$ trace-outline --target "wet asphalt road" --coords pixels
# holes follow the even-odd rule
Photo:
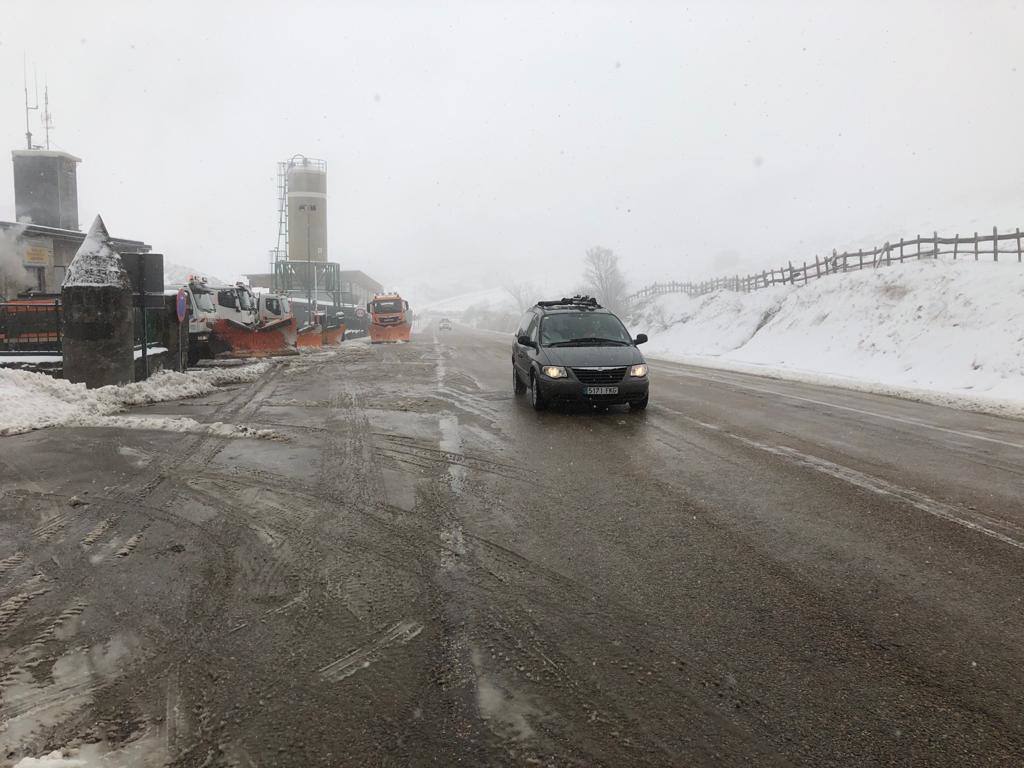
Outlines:
[[[0,441],[0,765],[69,744],[107,755],[104,765],[175,766],[748,766],[1011,766],[1024,764],[1024,423],[862,394],[662,363],[652,366],[652,404],[647,412],[537,413],[511,391],[508,339],[493,334],[426,327],[407,345],[373,346],[351,341],[338,352],[282,362],[258,382],[226,388],[210,397],[137,409],[132,416],[173,414],[271,429],[280,439],[236,439],[144,429],[53,428]]]

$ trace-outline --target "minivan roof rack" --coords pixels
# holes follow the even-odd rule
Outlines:
[[[571,298],[565,297],[559,300],[538,301],[536,306],[548,308],[555,307],[567,307],[583,309],[598,309],[602,308],[594,297],[577,295]]]

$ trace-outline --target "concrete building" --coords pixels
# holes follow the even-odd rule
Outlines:
[[[69,153],[44,150],[13,150],[12,154],[15,188],[15,221],[0,221],[0,298],[11,298],[26,290],[42,293],[58,293],[69,264],[85,239],[85,234],[78,229],[77,166],[81,161]],[[110,241],[119,253],[151,253],[151,246],[139,240],[114,237]]]
[[[78,230],[77,166],[82,160],[64,151],[34,150],[12,150],[15,192],[16,221],[67,230]]]
[[[85,239],[85,232],[4,221],[0,221],[0,236],[15,249],[21,269],[0,269],[0,298],[11,298],[27,289],[39,293],[58,293],[68,266]],[[152,246],[142,241],[115,237],[110,240],[119,253],[151,253]]]

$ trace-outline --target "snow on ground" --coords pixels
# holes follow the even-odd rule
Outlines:
[[[644,350],[649,356],[866,390],[1004,414],[1024,415],[1024,267],[1014,262],[954,262],[938,260],[918,262],[824,278],[801,286],[781,286],[746,294],[724,291],[693,299],[683,295],[661,296],[646,304],[630,318],[633,330],[650,334],[651,340]]]
[[[38,758],[28,757],[21,759],[13,768],[77,768],[89,765],[85,760],[65,756],[62,751],[57,750]]]
[[[130,406],[205,395],[226,384],[253,381],[269,368],[270,362],[263,361],[251,365],[197,369],[184,373],[162,370],[147,380],[122,386],[110,386],[89,390],[82,384],[75,384],[39,373],[19,370],[0,369],[0,436],[15,434],[59,424],[87,426],[109,426],[102,420]],[[187,431],[182,423],[176,431]]]

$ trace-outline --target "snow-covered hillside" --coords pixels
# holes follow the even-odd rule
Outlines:
[[[819,279],[804,286],[774,288],[746,294],[724,291],[694,299],[681,295],[662,296],[645,304],[631,317],[633,331],[649,333],[651,340],[644,350],[650,356],[755,371],[784,377],[822,381],[972,408],[1024,415],[1024,267],[1014,263],[925,261]]]
[[[468,325],[478,328],[499,331],[512,331],[521,313],[511,295],[501,287],[462,294],[439,301],[426,304],[418,309],[424,313],[455,318]]]
[[[242,280],[243,276],[236,276],[228,280],[193,267],[165,261],[164,266],[164,280],[165,288],[176,288],[186,283],[191,275],[201,275],[207,277],[211,284],[216,285],[232,284],[238,280]]]
[[[501,288],[492,288],[462,294],[426,304],[421,307],[422,311],[439,314],[458,314],[471,308],[485,306],[493,308],[504,308],[512,306],[512,299],[508,292]]]

